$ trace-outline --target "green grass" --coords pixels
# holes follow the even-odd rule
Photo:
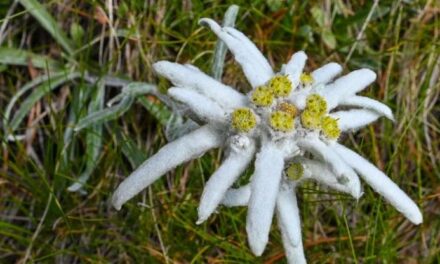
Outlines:
[[[97,263],[277,263],[285,261],[279,231],[273,227],[269,245],[262,257],[254,258],[247,245],[245,230],[246,208],[222,208],[203,225],[196,226],[198,200],[205,182],[221,161],[222,153],[214,151],[169,173],[117,212],[110,205],[111,192],[140,162],[166,144],[164,126],[169,116],[167,108],[151,96],[137,95],[128,109],[121,117],[75,132],[74,125],[90,113],[103,109],[104,103],[120,93],[120,89],[101,85],[110,76],[125,80],[159,84],[160,89],[166,89],[168,84],[154,75],[150,66],[157,60],[168,60],[194,64],[206,72],[210,71],[216,39],[212,33],[196,24],[200,17],[210,17],[220,21],[230,3],[215,1],[117,1],[110,13],[105,1],[42,1],[43,10],[35,7],[35,1],[21,0],[17,4],[6,0],[0,4],[0,116],[5,117],[7,106],[20,89],[50,72],[50,78],[41,85],[31,85],[13,106],[8,121],[1,126],[2,147],[0,179],[0,262]],[[376,8],[368,1],[271,1],[234,1],[241,7],[235,26],[253,39],[277,70],[297,50],[305,50],[309,57],[307,69],[311,70],[329,61],[343,63],[345,72],[362,67],[372,68],[378,75],[377,81],[364,93],[389,105],[395,113],[396,123],[383,119],[358,132],[346,136],[341,140],[380,167],[418,203],[424,213],[424,224],[415,227],[364,184],[365,195],[357,202],[347,196],[322,190],[312,184],[302,188],[299,197],[306,255],[310,263],[440,263],[440,122],[440,79],[439,6],[437,1],[382,1]],[[228,52],[222,81],[245,92],[250,88],[238,66]],[[68,192],[66,188],[85,172],[91,174],[82,194]],[[24,140],[6,141],[6,132],[25,136]],[[60,77],[65,83],[60,87],[53,87]],[[78,73],[75,79],[66,78],[72,71]]]

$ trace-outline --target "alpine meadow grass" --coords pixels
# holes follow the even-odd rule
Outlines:
[[[343,134],[338,141],[360,154],[388,175],[420,207],[424,222],[416,227],[363,182],[363,196],[357,201],[348,195],[310,183],[300,185],[297,194],[304,248],[308,263],[439,263],[440,259],[440,8],[438,1],[244,1],[179,1],[5,0],[0,3],[0,133],[2,147],[0,161],[0,263],[286,263],[281,234],[273,223],[266,249],[261,257],[254,257],[248,245],[246,231],[247,207],[220,207],[202,225],[197,225],[199,201],[208,178],[221,165],[226,153],[221,150],[211,150],[201,157],[179,166],[151,185],[117,211],[111,205],[112,194],[118,185],[145,160],[165,145],[194,128],[194,124],[172,111],[177,106],[164,95],[171,83],[154,72],[152,64],[163,60],[192,65],[246,94],[252,89],[235,58],[212,33],[198,24],[200,18],[208,17],[235,27],[251,39],[267,58],[274,71],[297,51],[304,50],[309,57],[305,69],[308,73],[329,62],[340,63],[345,74],[360,68],[368,68],[377,74],[377,80],[360,94],[388,104],[394,114],[394,123],[383,118],[356,132]],[[249,167],[233,187],[246,184],[255,168]],[[240,8],[227,10],[233,3]]]

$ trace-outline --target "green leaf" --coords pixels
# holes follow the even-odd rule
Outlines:
[[[110,129],[112,129],[112,133],[114,134],[117,141],[121,146],[121,149],[123,153],[127,158],[133,168],[136,168],[141,165],[143,161],[147,160],[147,155],[143,149],[139,148],[139,144],[137,144],[133,140],[133,139],[124,134],[122,130],[117,126],[114,126]]]
[[[157,91],[157,87],[154,85],[146,83],[138,82],[132,82],[123,88],[123,93],[128,93],[134,96],[135,96],[152,93],[156,93]]]
[[[130,107],[134,101],[134,99],[131,95],[127,95],[116,105],[103,109],[99,111],[93,112],[78,122],[74,129],[75,131],[79,131],[94,124],[101,124],[107,121],[109,121],[117,118],[124,114]]]
[[[225,43],[221,40],[219,39],[216,44],[214,55],[214,58],[212,66],[212,75],[215,79],[220,80],[222,76],[223,73],[224,63],[225,58],[227,49]],[[239,8],[237,5],[231,5],[226,12],[224,17],[223,24],[224,27],[228,26],[229,27],[234,27],[237,15]]]
[[[320,28],[325,27],[325,15],[321,8],[314,6],[311,10],[312,16]]]
[[[336,39],[332,32],[328,29],[324,29],[321,33],[321,36],[324,43],[326,45],[330,48],[333,49],[336,47]]]
[[[1,73],[6,70],[7,70],[8,66],[7,68],[7,65],[0,64],[0,73]]]
[[[74,130],[77,131],[96,123],[101,123],[118,118],[119,117],[129,110],[130,107],[134,101],[134,99],[138,96],[146,94],[153,94],[157,92],[156,86],[149,84],[138,82],[133,82],[124,87],[121,93],[116,96],[108,102],[108,105],[112,105],[110,107],[97,112],[92,113],[79,121]],[[113,106],[114,103],[119,101],[119,103]]]
[[[43,97],[50,92],[62,84],[68,81],[75,79],[81,75],[79,72],[72,72],[74,73],[65,74],[61,76],[57,77],[51,78],[44,82],[35,89],[26,99],[21,105],[10,124],[4,128],[9,129],[9,133],[13,133],[16,130],[23,119],[32,108],[36,102],[37,102]]]
[[[58,70],[62,65],[46,56],[35,54],[29,51],[14,48],[4,47],[0,47],[0,64],[26,66],[30,63],[35,68],[47,69],[50,71],[54,71]]]
[[[151,94],[156,94],[158,93],[157,88],[156,86],[151,84],[139,82],[132,82],[127,85],[123,87],[122,92],[114,97],[110,100],[108,101],[107,105],[110,106],[117,102],[121,101],[122,99],[128,95],[133,96],[131,97],[136,97],[140,95]]]
[[[55,79],[59,78],[65,75],[65,73],[55,73],[52,75],[44,75],[36,78],[30,82],[26,84],[10,99],[8,104],[4,112],[3,117],[3,121],[4,129],[8,128],[9,124],[8,124],[11,112],[17,100],[25,93],[36,86],[39,85],[44,82],[48,81],[50,78]]]
[[[317,24],[318,24],[319,28],[318,30],[323,41],[325,45],[332,49],[336,48],[336,39],[333,33],[329,24],[330,23],[326,23],[326,16],[322,9],[316,6],[314,6],[311,10],[312,16]]]
[[[29,239],[31,235],[31,232],[25,228],[7,222],[1,221],[0,222],[0,234],[3,238],[7,238],[8,237],[13,239],[19,242],[24,245],[28,244],[29,243]]]
[[[158,120],[161,125],[166,126],[168,122],[172,115],[172,112],[162,103],[156,103],[151,101],[144,97],[138,97],[138,102],[147,109],[149,113],[150,113]]]
[[[102,146],[102,139],[103,127],[102,123],[96,123],[88,128],[86,138],[86,167],[77,181],[68,188],[68,191],[74,192],[75,191],[81,191],[84,185],[86,184],[97,165],[97,161],[100,155]],[[88,111],[90,115],[102,111],[104,105],[104,101],[105,85],[102,81],[97,84],[97,90],[94,95],[91,102],[90,102]]]
[[[70,30],[70,34],[73,40],[76,44],[81,44],[83,40],[84,34],[85,33],[84,30],[80,24],[74,22],[74,23],[71,24]]]
[[[90,96],[90,90],[88,86],[81,84],[74,89],[73,89],[72,93],[72,97],[69,110],[69,114],[66,126],[63,137],[64,143],[63,149],[63,153],[62,168],[68,168],[70,154],[74,152],[74,144],[72,144],[74,137],[74,127],[80,117],[84,114],[84,110],[82,106],[83,106]],[[88,89],[83,89],[83,87],[86,88]]]
[[[40,4],[37,0],[18,0],[25,8],[52,36],[64,49],[70,56],[74,53],[74,49],[72,43],[67,37],[64,32],[50,14],[46,10],[44,6]]]

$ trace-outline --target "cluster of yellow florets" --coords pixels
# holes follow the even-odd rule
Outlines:
[[[281,102],[277,107],[277,109],[284,112],[288,114],[292,117],[295,117],[297,115],[298,111],[298,110],[293,104],[285,102]]]
[[[326,113],[327,109],[327,103],[325,99],[321,96],[317,94],[311,94],[313,95],[309,95],[306,100],[306,106],[305,110],[316,116],[322,116]]]
[[[270,107],[274,104],[274,99],[280,97],[287,97],[290,93],[292,89],[292,84],[287,76],[277,75],[270,80],[266,85],[260,86],[255,88],[250,95],[250,99],[254,105],[262,107]],[[283,102],[276,106],[277,110],[271,113],[268,121],[270,126],[275,130],[285,132],[293,131],[294,125],[294,119],[298,111],[295,106],[287,102]],[[248,132],[255,126],[256,122],[255,115],[250,109],[245,108],[241,108],[235,110],[232,114],[231,122],[234,129],[241,132]]]
[[[321,130],[324,135],[328,138],[333,139],[337,139],[340,135],[341,132],[339,127],[338,124],[337,120],[329,116],[326,116],[321,119]]]
[[[301,118],[301,122],[304,127],[310,129],[320,129],[321,127],[321,117],[313,114],[312,112],[306,110],[302,112],[300,118]]]
[[[279,104],[278,104],[276,108],[277,110],[273,112],[272,113],[269,119],[269,123],[271,127],[275,130],[285,132],[289,132],[293,130],[294,128],[294,119],[296,116],[298,111],[296,107],[292,104],[287,102],[283,102]]]
[[[313,76],[309,74],[305,73],[302,73],[300,76],[300,80],[303,85],[309,85],[313,83],[314,81]]]
[[[266,107],[272,105],[274,98],[273,92],[266,86],[259,86],[253,91],[251,96],[251,100],[255,105],[260,106]]]
[[[256,117],[252,110],[248,108],[237,108],[232,112],[231,119],[231,123],[233,128],[239,132],[248,132],[253,129],[256,125],[257,122]]]
[[[326,115],[327,109],[327,103],[323,97],[317,94],[313,94],[308,96],[306,102],[306,106],[304,110],[301,114],[301,121],[302,125],[306,128],[313,129],[320,129],[325,136],[330,139],[337,139],[340,134],[340,130],[336,119]]]
[[[304,110],[301,115],[301,120],[302,124],[305,128],[314,129],[320,129],[321,127],[321,121],[322,117],[326,114],[327,108],[327,103],[324,98],[317,94],[313,94],[309,96],[308,96],[306,100],[306,106]]]
[[[296,180],[300,179],[303,175],[304,174],[304,170],[303,166],[299,163],[297,162],[293,162],[295,163],[291,163],[285,172],[287,176],[290,180]]]
[[[276,97],[287,97],[290,93],[293,87],[291,82],[287,76],[283,75],[277,75],[270,80],[268,85],[271,90]]]
[[[281,75],[277,75],[270,80],[267,85],[259,86],[252,92],[251,97],[251,101],[257,106],[266,107],[271,106],[273,102],[275,97],[287,97],[290,93],[292,89],[292,84],[288,77]]]
[[[279,131],[286,132],[292,131],[294,127],[294,119],[289,113],[282,111],[277,110],[277,111],[272,112],[269,119],[269,123],[272,128]]]

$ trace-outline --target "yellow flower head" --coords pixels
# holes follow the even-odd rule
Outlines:
[[[322,116],[326,113],[327,109],[327,103],[325,99],[321,96],[317,94],[312,94],[307,97],[306,104],[306,111],[308,111],[313,114],[317,116]]]
[[[338,125],[338,124],[337,120],[329,116],[326,116],[321,119],[322,134],[323,133],[327,138],[332,139],[337,139],[340,135],[341,131]]]
[[[232,113],[231,123],[233,128],[239,132],[248,132],[253,129],[256,125],[257,122],[255,114],[253,113],[251,109],[247,108],[237,108],[239,109],[235,109]]]
[[[277,107],[277,109],[288,114],[292,117],[295,117],[297,115],[298,111],[298,110],[293,104],[285,102],[281,102]]]
[[[287,177],[291,180],[296,180],[300,179],[303,175],[304,174],[304,170],[303,166],[299,163],[297,162],[293,162],[295,163],[291,163],[287,169],[286,172]]]
[[[291,82],[287,76],[283,75],[277,75],[270,80],[268,85],[271,90],[275,96],[276,97],[287,97],[290,93],[293,87]]]
[[[271,127],[275,130],[284,132],[288,132],[293,130],[294,126],[294,118],[289,114],[285,112],[281,111],[273,111],[269,119],[269,123]]]
[[[312,75],[306,73],[302,73],[300,76],[300,80],[302,84],[307,85],[309,85],[313,83],[314,81],[313,77],[312,76]]]
[[[268,87],[264,86],[259,86],[253,91],[251,96],[251,100],[255,105],[260,106],[266,107],[271,105],[273,102],[274,96],[272,92]]]
[[[321,115],[317,115],[315,112],[310,111],[307,109],[301,113],[301,122],[304,127],[310,129],[319,129],[321,126]]]

